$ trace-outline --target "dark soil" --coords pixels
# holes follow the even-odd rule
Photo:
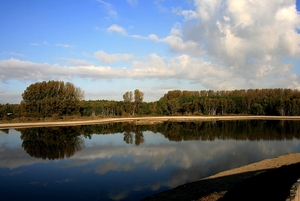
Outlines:
[[[285,201],[290,194],[290,190],[292,186],[300,177],[300,163],[290,165],[286,165],[278,168],[262,170],[250,172],[227,176],[210,179],[201,180],[182,185],[155,195],[150,196],[142,200],[145,201],[196,201],[202,200],[208,201],[212,200],[229,201],[241,200],[246,201],[250,200],[263,201]]]

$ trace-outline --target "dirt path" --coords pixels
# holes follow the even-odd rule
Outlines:
[[[204,121],[215,120],[213,121],[222,120],[255,120],[253,119],[262,120],[300,120],[300,116],[161,116],[157,117],[143,117],[121,118],[101,118],[93,120],[70,121],[48,122],[40,122],[32,123],[34,122],[24,123],[0,123],[0,129],[14,128],[35,127],[58,126],[84,125],[95,124],[100,124],[116,122],[136,122],[137,124],[140,122],[152,123],[156,121]]]

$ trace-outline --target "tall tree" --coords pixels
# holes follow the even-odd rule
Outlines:
[[[23,100],[21,102],[21,111],[23,111],[23,115],[26,114],[30,114],[36,116],[52,116],[53,114],[64,115],[68,115],[75,114],[79,113],[79,101],[84,98],[84,91],[80,88],[69,82],[64,83],[63,81],[47,81],[49,82],[43,81],[45,82],[39,82],[32,84],[28,87],[26,89],[22,95]]]
[[[140,91],[137,89],[134,91],[134,101],[135,105],[134,103],[134,108],[137,114],[138,113],[139,113],[140,104],[142,103],[144,97],[144,93]]]
[[[133,96],[132,91],[127,91],[123,96],[124,102],[132,102],[133,100]]]
[[[132,91],[128,91],[123,95],[124,103],[124,110],[126,113],[130,113],[131,112],[133,116],[135,113],[139,113],[140,106],[142,102],[145,94],[137,89],[136,89],[133,94]]]
[[[123,106],[125,113],[130,114],[132,114],[133,116],[134,112],[134,107],[132,102],[133,100],[133,95],[132,91],[127,91],[123,96],[124,102],[125,104]]]

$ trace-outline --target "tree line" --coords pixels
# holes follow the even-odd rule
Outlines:
[[[100,116],[104,117],[125,116],[129,116],[184,115],[267,115],[296,116],[300,115],[300,92],[297,90],[278,88],[273,89],[223,90],[219,91],[207,90],[193,91],[183,90],[175,90],[169,91],[156,101],[150,102],[144,102],[144,93],[137,89],[133,91],[128,91],[123,94],[123,101],[105,100],[84,100],[84,91],[80,88],[69,82],[58,81],[36,82],[27,87],[22,95],[22,101],[18,104],[0,104],[0,117],[4,118],[27,117],[43,118],[50,117],[55,119],[67,116]]]

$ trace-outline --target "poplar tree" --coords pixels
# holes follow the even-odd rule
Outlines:
[[[44,81],[32,84],[28,86],[22,95],[23,100],[21,102],[21,111],[23,116],[50,117],[54,114],[61,115],[71,115],[79,113],[79,101],[84,99],[84,91],[80,88],[69,82],[64,83],[63,81]]]

